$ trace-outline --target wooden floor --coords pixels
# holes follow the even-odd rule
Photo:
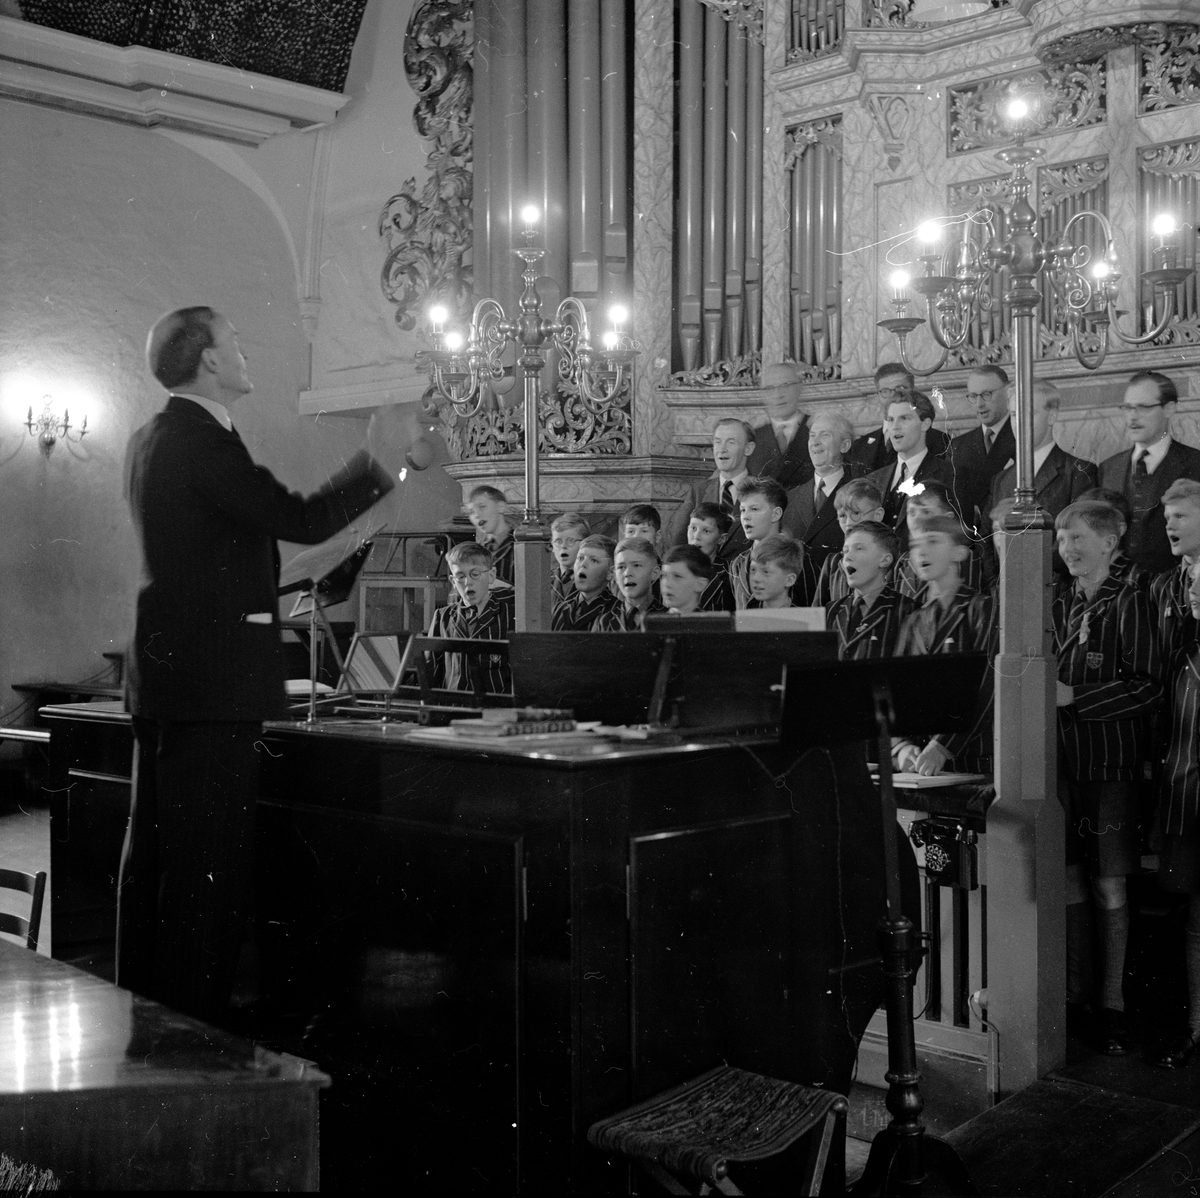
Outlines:
[[[1124,1096],[1196,1111],[1200,1122],[1200,1065],[1174,1073],[1151,1067],[1146,1056],[1160,1035],[1183,1019],[1185,997],[1182,969],[1161,964],[1179,958],[1175,950],[1182,937],[1182,912],[1148,899],[1135,932],[1137,949],[1131,958],[1127,993],[1132,1024],[1139,1035],[1136,1051],[1126,1058],[1107,1058],[1094,1053],[1082,1039],[1071,1037],[1066,1065],[1051,1079],[1060,1093],[1079,1094],[1088,1109]],[[1049,1163],[1039,1185],[1031,1189],[1005,1189],[1001,1178],[977,1177],[982,1191],[993,1194],[1059,1193],[1112,1198],[1144,1198],[1200,1192],[1200,1130],[1175,1143],[1166,1141],[1146,1150],[1145,1161],[1107,1173],[1100,1163],[1089,1174],[1104,1179],[1107,1189],[1083,1189],[1062,1148],[1061,1133],[1049,1127],[1039,1143],[1036,1121],[1021,1133],[1028,1154]],[[0,865],[30,870],[49,869],[49,808],[0,795]],[[850,1141],[846,1158],[852,1177],[864,1161],[871,1137],[887,1121],[883,1092],[856,1086],[851,1098]],[[49,954],[52,944],[53,918],[48,896],[41,952]],[[933,1106],[926,1111],[928,1124],[939,1131],[949,1131],[940,1113]],[[111,977],[111,960],[74,962]],[[1091,1087],[1098,1093],[1089,1097],[1079,1087]],[[324,1177],[326,1187],[338,1185],[336,1179]],[[1014,1177],[1008,1183],[1024,1184]]]

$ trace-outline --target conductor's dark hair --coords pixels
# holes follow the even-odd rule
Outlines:
[[[148,365],[156,380],[169,390],[194,381],[199,370],[202,352],[216,344],[211,325],[218,314],[210,306],[196,306],[177,310],[160,319],[152,331],[147,349]]]
[[[1159,372],[1146,370],[1137,372],[1130,377],[1128,387],[1147,380],[1153,382],[1157,387],[1160,406],[1178,401],[1178,392],[1175,383],[1167,376]]]

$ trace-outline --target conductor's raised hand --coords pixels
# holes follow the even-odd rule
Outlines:
[[[425,430],[420,420],[418,403],[397,404],[377,408],[370,420],[367,435],[367,450],[393,479],[397,479],[410,464],[407,459],[408,451],[420,441]]]

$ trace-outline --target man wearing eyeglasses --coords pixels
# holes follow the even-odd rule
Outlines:
[[[1200,450],[1173,440],[1169,431],[1170,418],[1176,408],[1179,394],[1171,378],[1155,371],[1140,371],[1130,377],[1121,407],[1132,448],[1111,456],[1100,464],[1100,486],[1127,495],[1133,517],[1128,533],[1128,553],[1133,562],[1156,574],[1172,568],[1175,564],[1167,534],[1162,497],[1169,486],[1180,477],[1200,481]]]
[[[993,480],[1015,457],[1015,441],[1009,411],[1009,378],[1001,366],[987,365],[972,371],[968,377],[966,398],[980,423],[951,441],[950,458],[954,473],[954,491],[956,502],[966,526],[987,535],[990,531],[990,493]]]
[[[883,426],[859,437],[853,442],[847,461],[856,465],[859,473],[871,473],[896,464],[896,451]],[[917,393],[913,376],[899,363],[884,363],[875,373],[876,394],[880,405],[880,416],[885,425],[889,406],[896,400],[907,401]],[[926,433],[925,446],[934,457],[945,457],[951,440],[946,433],[931,426]]]

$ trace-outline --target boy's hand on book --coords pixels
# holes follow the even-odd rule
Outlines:
[[[949,759],[949,753],[935,740],[931,740],[917,755],[912,771],[923,776],[931,776],[942,772],[945,765]]]

